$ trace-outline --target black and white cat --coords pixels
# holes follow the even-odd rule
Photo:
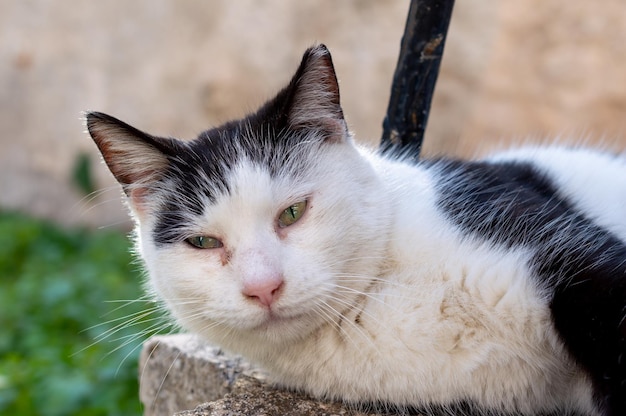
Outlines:
[[[204,132],[189,142],[149,135],[103,113],[88,113],[87,127],[110,169],[123,188],[136,223],[136,245],[147,267],[151,287],[183,327],[266,368],[279,384],[325,398],[423,408],[449,408],[462,404],[487,414],[571,414],[626,416],[626,159],[582,148],[538,147],[509,151],[481,161],[438,159],[412,163],[355,146],[340,108],[338,86],[329,51],[321,44],[308,50],[289,85],[252,115]]]

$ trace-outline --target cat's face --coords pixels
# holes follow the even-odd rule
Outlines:
[[[93,113],[88,116],[88,127],[110,169],[123,186],[137,223],[137,245],[148,269],[151,286],[182,325],[228,347],[256,341],[277,343],[308,335],[324,322],[332,322],[352,306],[376,273],[386,244],[385,195],[380,194],[378,180],[362,153],[352,144],[341,111],[336,80],[328,52],[323,46],[308,50],[291,84],[255,114],[204,133],[196,140],[188,143],[150,136],[108,116]]]
[[[201,201],[202,213],[186,213],[186,229],[177,243],[158,244],[152,236],[158,219],[152,217],[139,227],[141,235],[141,251],[149,269],[152,285],[182,323],[196,332],[208,334],[237,331],[255,332],[249,335],[280,339],[307,334],[328,317],[349,308],[356,292],[363,290],[364,279],[359,279],[375,270],[371,260],[381,242],[372,240],[364,231],[371,227],[379,228],[378,219],[372,220],[367,206],[372,201],[349,188],[356,183],[354,168],[360,170],[360,157],[350,145],[328,144],[329,149],[317,149],[319,160],[304,169],[300,177],[282,173],[280,178],[273,177],[268,169],[243,160],[228,173],[228,191],[218,195],[213,202]],[[356,174],[368,178],[370,172],[362,171]]]

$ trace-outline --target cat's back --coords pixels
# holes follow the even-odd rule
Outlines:
[[[599,225],[615,233],[622,241],[626,241],[626,157],[605,151],[594,150],[581,147],[529,147],[512,150],[492,156],[489,160],[498,163],[527,163],[533,166],[536,171],[550,180],[559,196],[566,199],[582,212]]]
[[[464,160],[443,158],[423,161],[418,165],[418,169],[425,170],[435,190],[437,208],[443,215],[466,231],[474,232],[480,237],[498,240],[508,246],[526,243],[523,233],[512,233],[506,236],[501,233],[534,224],[537,229],[544,229],[548,225],[540,223],[560,218],[583,217],[590,223],[606,230],[626,242],[626,158],[612,153],[584,148],[550,146],[546,147],[534,146],[504,151],[479,160]]]

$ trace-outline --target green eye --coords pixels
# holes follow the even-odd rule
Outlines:
[[[307,201],[305,200],[292,205],[284,210],[280,215],[278,219],[278,223],[279,227],[283,228],[291,225],[298,221],[306,210]]]
[[[202,236],[191,237],[186,239],[185,241],[192,246],[201,249],[210,249],[221,248],[223,245],[221,241],[217,239],[212,237]]]

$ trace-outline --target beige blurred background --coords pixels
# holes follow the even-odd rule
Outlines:
[[[67,0],[12,0],[0,2],[0,209],[18,209],[66,224],[127,227],[126,211],[121,207],[119,190],[98,157],[80,119],[82,110],[105,111],[154,134],[191,138],[206,128],[253,110],[286,82],[298,64],[303,50],[315,42],[324,42],[331,50],[342,89],[343,112],[360,142],[377,145],[408,8],[408,0],[298,0],[147,0],[94,2]],[[626,4],[621,0],[586,1],[582,0],[457,0],[426,137],[425,151],[429,154],[477,155],[495,147],[532,140],[579,141],[580,137],[618,149],[626,149]],[[95,183],[103,191],[86,199],[71,181],[72,170],[80,154],[92,157]]]

